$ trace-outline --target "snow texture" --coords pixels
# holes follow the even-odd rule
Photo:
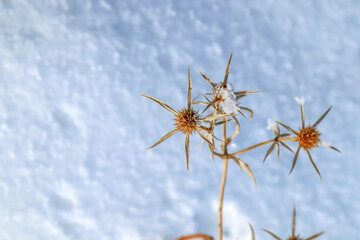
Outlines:
[[[264,91],[241,98],[241,105],[255,111],[254,120],[249,121],[239,115],[240,135],[229,148],[233,152],[273,138],[273,133],[263,129],[268,117],[283,122],[295,130],[301,125],[300,111],[292,96],[304,96],[307,100],[305,111],[307,124],[313,123],[332,105],[332,109],[318,127],[322,137],[341,150],[342,154],[326,148],[316,149],[311,153],[324,179],[319,180],[305,152],[301,152],[294,171],[288,176],[293,156],[288,150],[281,149],[281,161],[277,162],[274,152],[263,165],[262,160],[269,146],[265,146],[241,155],[241,159],[250,165],[259,185],[255,188],[247,174],[230,162],[224,204],[224,240],[250,239],[249,220],[253,226],[258,240],[271,238],[260,228],[267,228],[283,238],[290,236],[292,207],[297,206],[297,232],[306,237],[324,229],[325,233],[319,240],[360,239],[360,107],[360,1],[276,1],[200,0],[196,1],[84,0],[1,0],[0,8],[0,239],[9,240],[144,240],[169,240],[188,234],[201,232],[217,236],[217,206],[222,167],[221,160],[212,161],[207,147],[199,148],[201,138],[193,134],[190,145],[190,170],[186,171],[184,136],[178,134],[151,150],[144,150],[173,128],[173,115],[155,103],[139,95],[144,94],[160,99],[176,109],[186,106],[187,70],[189,66],[193,82],[193,96],[211,91],[210,86],[194,69],[200,68],[214,82],[222,82],[231,51],[233,55],[229,78],[235,90]]]

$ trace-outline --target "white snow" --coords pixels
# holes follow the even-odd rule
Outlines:
[[[291,100],[293,96],[304,96],[308,101],[305,111],[307,123],[315,122],[331,104],[332,109],[319,126],[320,135],[344,153],[340,154],[330,149],[318,148],[311,153],[324,179],[319,180],[306,155],[301,151],[295,170],[288,176],[293,156],[288,150],[281,149],[281,162],[277,162],[274,152],[263,165],[262,160],[269,145],[239,156],[251,167],[259,186],[255,188],[246,173],[230,162],[225,196],[224,217],[224,240],[249,239],[248,220],[253,224],[257,239],[270,239],[260,228],[267,228],[283,238],[290,235],[292,207],[297,206],[297,232],[306,237],[324,229],[325,233],[320,239],[358,239],[360,232],[360,149],[360,94],[360,26],[359,1],[235,1],[209,1],[67,0],[10,1],[2,0],[0,6],[0,239],[9,240],[144,240],[166,240],[197,232],[217,236],[217,206],[222,167],[222,160],[213,161],[207,147],[198,148],[202,139],[193,134],[190,144],[190,170],[186,171],[184,136],[176,135],[152,150],[144,150],[173,128],[173,115],[157,104],[139,96],[145,94],[160,99],[176,109],[186,106],[187,70],[189,66],[193,82],[193,94],[210,92],[209,85],[194,69],[199,68],[216,83],[222,81],[231,51],[233,57],[228,81],[234,84],[236,90],[260,90],[264,92],[249,95],[241,99],[241,105],[254,110],[254,120],[248,121],[240,117],[240,134],[230,151],[236,151],[273,138],[273,133],[264,130],[264,122],[271,117],[296,129],[301,125],[299,108]]]
[[[220,108],[224,111],[225,114],[232,114],[236,113],[239,109],[238,105],[237,107],[236,97],[234,93],[232,84],[228,83],[227,85],[226,83],[226,88],[221,84],[217,84],[214,88],[212,94],[213,94],[213,98],[220,99],[219,104]]]

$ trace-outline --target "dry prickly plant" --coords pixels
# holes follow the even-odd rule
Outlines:
[[[237,119],[239,114],[246,118],[245,112],[249,113],[249,120],[253,118],[253,111],[249,108],[240,105],[239,100],[250,93],[257,93],[261,91],[235,91],[233,85],[228,80],[232,55],[231,53],[225,73],[224,81],[215,84],[210,78],[200,71],[201,76],[210,84],[211,91],[207,93],[199,93],[203,97],[203,101],[192,101],[192,82],[190,74],[190,70],[188,70],[188,82],[187,105],[180,110],[176,111],[164,102],[149,96],[141,95],[157,103],[168,111],[174,115],[175,129],[166,134],[157,142],[148,148],[149,149],[154,147],[166,140],[176,133],[180,133],[185,135],[185,149],[187,168],[189,171],[189,159],[190,137],[194,132],[198,135],[208,144],[212,157],[216,156],[223,161],[223,172],[220,190],[218,214],[218,240],[222,240],[223,235],[222,214],[223,201],[227,175],[228,161],[232,160],[238,165],[241,170],[245,170],[256,186],[256,180],[248,164],[238,157],[239,155],[262,146],[270,144],[263,160],[263,163],[276,147],[278,160],[280,160],[280,146],[294,153],[293,163],[289,174],[293,171],[299,155],[300,149],[303,149],[307,154],[312,165],[321,179],[320,173],[312,158],[310,151],[320,146],[327,147],[336,151],[341,152],[334,147],[321,141],[321,133],[316,128],[329,112],[331,107],[312,125],[305,125],[304,99],[295,98],[300,105],[301,115],[301,125],[298,131],[294,130],[286,124],[276,121],[271,124],[270,128],[275,133],[275,138],[258,143],[233,153],[229,153],[228,148],[229,144],[239,135],[240,129],[240,125]],[[177,239],[181,240],[198,239],[211,240],[214,238],[205,234],[194,234]],[[296,211],[294,207],[293,218],[292,235],[286,240],[302,240],[299,235],[295,235],[295,223]],[[298,146],[295,152],[284,142],[297,142]],[[229,137],[227,127],[230,124],[235,125],[235,130]],[[215,136],[215,128],[222,127],[222,137]],[[306,240],[314,239],[323,234],[322,232],[305,239]],[[268,230],[263,229],[276,239],[281,240],[280,238]],[[280,133],[279,125],[286,129],[289,133]],[[255,235],[252,227],[250,223],[252,239],[255,240]],[[220,147],[220,151],[216,149],[216,142],[219,142]],[[204,106],[201,112],[199,107]]]

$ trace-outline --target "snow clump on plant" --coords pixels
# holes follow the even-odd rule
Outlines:
[[[219,84],[215,86],[213,90],[213,94],[214,98],[218,100],[218,106],[222,109],[225,114],[232,114],[238,112],[239,108],[236,101],[236,96],[233,90],[233,86],[231,84],[227,84],[224,86],[223,84]]]

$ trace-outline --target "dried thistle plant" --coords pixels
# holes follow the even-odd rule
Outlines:
[[[231,53],[227,66],[223,82],[216,84],[211,81],[206,75],[201,72],[200,73],[203,77],[212,87],[212,92],[206,95],[211,95],[212,99],[211,101],[203,95],[207,101],[206,106],[203,112],[210,108],[214,109],[212,115],[215,116],[219,113],[222,114],[232,114],[238,112],[246,118],[244,114],[240,111],[242,110],[249,111],[251,120],[253,116],[253,112],[251,109],[244,107],[238,105],[237,100],[243,97],[248,93],[255,93],[260,91],[246,91],[234,92],[232,86],[227,82],[229,73],[232,56]],[[224,117],[222,122],[223,136],[221,147],[222,152],[221,154],[212,152],[223,160],[223,169],[219,200],[218,217],[218,239],[222,240],[223,232],[223,228],[222,224],[223,220],[222,214],[223,202],[228,166],[228,160],[232,160],[242,169],[244,169],[251,178],[256,186],[256,180],[249,166],[239,158],[233,156],[231,157],[228,153],[228,147],[231,142],[239,133],[240,125],[235,116],[231,116],[236,126],[234,133],[229,137],[227,137],[227,132],[226,125],[228,121]],[[215,121],[213,121],[210,126],[215,126]]]
[[[328,147],[339,152],[339,150],[332,146],[324,143],[320,139],[320,133],[316,128],[325,117],[331,108],[330,108],[312,125],[305,126],[305,116],[303,104],[303,100],[298,102],[300,103],[302,125],[297,133],[287,125],[277,121],[270,127],[275,135],[275,138],[262,142],[256,144],[233,153],[229,153],[228,148],[229,144],[239,135],[240,129],[240,124],[237,118],[237,114],[240,114],[246,118],[245,111],[250,115],[249,120],[253,118],[253,111],[249,108],[241,106],[238,101],[240,98],[244,97],[249,93],[257,93],[261,91],[234,91],[232,84],[228,83],[228,79],[232,54],[231,54],[226,68],[224,80],[219,83],[215,83],[208,78],[204,73],[200,72],[201,76],[211,85],[211,92],[200,95],[205,99],[202,101],[191,101],[192,83],[190,75],[190,71],[188,68],[188,83],[187,106],[178,111],[176,111],[164,102],[149,96],[142,95],[157,103],[175,116],[174,120],[175,129],[167,133],[157,142],[147,149],[153,148],[178,132],[185,135],[185,148],[187,167],[189,170],[189,139],[191,134],[196,133],[202,138],[203,142],[208,144],[210,153],[214,156],[219,157],[223,163],[223,170],[219,197],[218,220],[218,240],[222,240],[223,232],[223,218],[222,213],[223,203],[227,174],[229,160],[233,160],[241,169],[246,171],[256,186],[256,180],[248,164],[241,160],[238,155],[268,144],[271,144],[266,153],[263,161],[263,163],[276,147],[278,160],[280,160],[280,148],[281,146],[294,153],[294,152],[285,142],[290,141],[299,143],[295,154],[290,172],[291,173],[296,163],[301,148],[306,151],[313,166],[321,179],[321,176],[311,156],[309,151],[320,146]],[[205,234],[194,234],[176,239],[178,240],[199,239],[209,240],[214,238]],[[296,213],[294,207],[292,236],[286,240],[300,240],[300,236],[295,236],[295,217]],[[232,123],[235,125],[235,131],[228,137],[227,126]],[[215,129],[222,126],[222,140],[215,136]],[[200,115],[198,109],[193,108],[193,105],[205,106]],[[280,133],[279,124],[289,131],[289,133]],[[310,240],[322,235],[322,232],[305,239]],[[252,240],[255,240],[254,231],[250,223],[250,228],[252,236]],[[220,153],[215,147],[218,140],[220,147]],[[277,239],[281,239],[269,231],[265,230],[270,234]],[[201,116],[207,111],[211,111],[207,115]],[[204,130],[205,135],[201,134]]]
[[[179,111],[176,111],[167,104],[155,98],[146,95],[142,95],[157,103],[164,108],[175,115],[175,120],[174,118],[176,128],[166,134],[157,142],[148,148],[146,149],[151,149],[169,138],[176,133],[179,132],[186,135],[185,140],[185,150],[186,156],[187,170],[189,170],[189,151],[190,147],[189,143],[190,139],[190,135],[195,132],[205,141],[210,145],[213,146],[213,144],[205,138],[201,131],[206,131],[211,133],[211,130],[201,125],[203,121],[204,122],[209,121],[214,121],[217,119],[228,116],[229,115],[222,115],[202,117],[198,113],[198,111],[193,109],[192,106],[191,96],[192,92],[192,82],[190,74],[190,70],[188,68],[188,86],[187,103],[187,107],[183,108]]]
[[[308,156],[311,163],[314,168],[320,179],[322,179],[321,175],[310,153],[310,150],[317,148],[321,146],[329,148],[341,153],[341,151],[334,147],[320,140],[321,133],[318,131],[317,127],[320,123],[326,116],[328,114],[332,107],[329,108],[314,124],[310,125],[305,125],[304,99],[295,98],[300,105],[301,117],[301,126],[298,132],[294,130],[287,125],[280,122],[276,122],[285,128],[291,133],[295,135],[292,140],[298,142],[298,147],[294,156],[292,165],[291,169],[289,173],[290,175],[293,170],[297,161],[300,149],[304,149]]]
[[[292,225],[291,232],[291,236],[290,236],[285,240],[312,240],[320,236],[324,233],[323,231],[315,234],[307,238],[302,238],[299,234],[297,235],[295,234],[296,226],[296,210],[295,205],[293,209]],[[283,240],[275,234],[268,230],[263,228],[263,231],[267,232],[269,234],[273,237],[278,240]]]
[[[205,95],[200,94],[205,98],[206,102],[193,102],[196,104],[200,104],[206,106],[203,112],[211,108],[213,112],[208,115],[217,116],[217,114],[232,114],[239,113],[246,118],[246,116],[240,111],[243,110],[249,112],[251,120],[253,117],[253,111],[249,108],[241,106],[237,102],[240,98],[244,97],[249,93],[257,93],[262,91],[240,91],[234,92],[233,87],[228,81],[229,74],[232,55],[231,53],[225,73],[224,80],[219,83],[214,83],[203,73],[199,71],[205,80],[209,83],[212,88],[212,92],[205,94],[211,96],[213,100],[209,100]],[[247,164],[240,159],[234,156],[229,156],[227,148],[233,139],[238,135],[240,130],[240,126],[239,122],[235,116],[231,116],[235,124],[235,130],[233,134],[229,137],[227,137],[226,124],[229,121],[223,117],[221,122],[216,122],[216,120],[212,120],[210,128],[214,129],[214,126],[223,125],[223,139],[221,145],[222,154],[215,154],[222,159],[228,160],[230,159],[234,161],[240,168],[245,170],[249,175],[256,186],[256,181],[254,176],[251,170]],[[214,140],[212,135],[212,143]]]

